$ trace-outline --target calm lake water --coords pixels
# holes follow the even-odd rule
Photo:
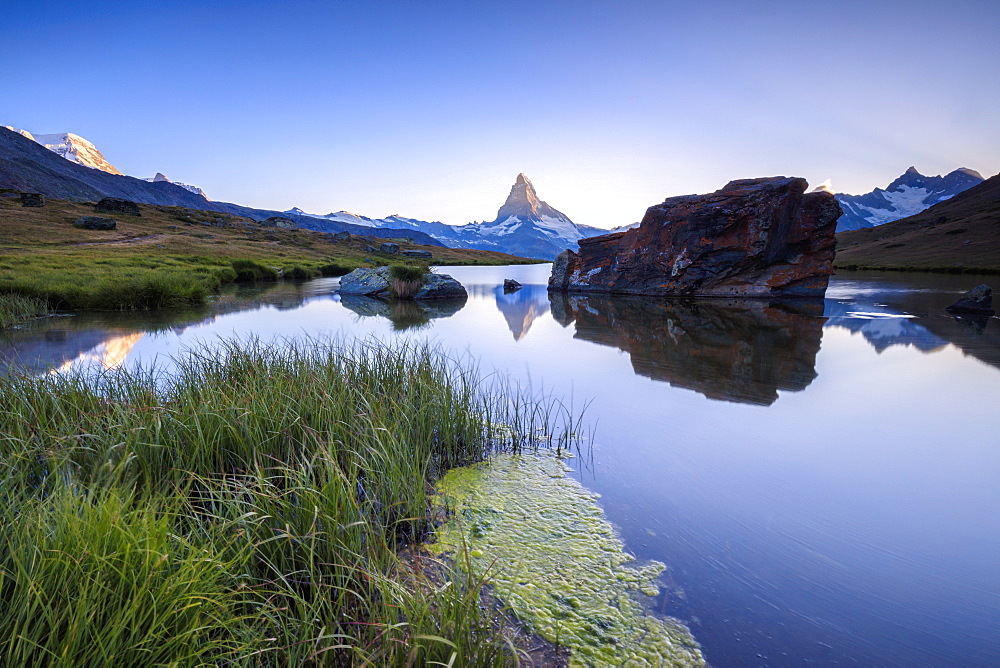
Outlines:
[[[640,300],[552,296],[544,290],[549,265],[496,268],[442,268],[469,288],[468,303],[391,307],[366,298],[338,299],[335,278],[236,293],[198,310],[135,315],[97,314],[52,318],[0,334],[0,353],[10,362],[41,371],[88,365],[169,365],[163,357],[220,337],[329,335],[426,338],[455,353],[478,359],[482,370],[498,369],[587,408],[585,423],[595,426],[593,450],[576,461],[576,476],[595,493],[637,558],[663,560],[669,567],[656,610],[686,620],[713,665],[1000,665],[1000,320],[956,320],[942,310],[968,288],[997,277],[859,273],[837,275],[824,301],[787,307],[717,302],[682,305]],[[499,287],[504,278],[515,278],[526,287],[508,295]]]

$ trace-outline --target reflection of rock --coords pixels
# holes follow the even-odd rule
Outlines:
[[[637,374],[699,392],[712,399],[770,406],[777,398],[779,390],[800,392],[816,378],[815,361],[821,342],[823,319],[821,302],[787,304],[750,300],[655,302],[634,297],[587,296],[551,293],[553,317],[565,326],[575,322],[576,338],[618,348],[630,354],[633,368]]]
[[[433,319],[450,317],[459,311],[466,304],[466,299],[423,301],[402,300],[386,301],[361,295],[341,295],[341,304],[350,310],[364,317],[381,316],[393,321],[394,329],[403,330],[424,325]]]
[[[564,251],[555,259],[549,284],[551,290],[623,294],[731,297],[822,296],[826,290],[835,250],[834,228],[842,211],[830,192],[804,193],[807,186],[805,179],[778,177],[732,181],[716,193],[669,198],[661,204],[649,208],[638,228],[580,240],[580,252]]]
[[[549,302],[547,290],[544,286],[529,285],[512,292],[503,287],[498,287],[494,290],[497,307],[504,317],[515,340],[520,341],[525,337],[535,319],[545,314],[549,309]]]

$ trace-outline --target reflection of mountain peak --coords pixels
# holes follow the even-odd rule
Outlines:
[[[515,340],[520,341],[526,336],[534,320],[548,312],[549,308],[548,292],[546,286],[528,285],[514,292],[505,293],[499,285],[495,290],[496,305],[504,317]]]
[[[826,326],[838,326],[862,335],[868,343],[880,353],[892,346],[901,345],[911,345],[924,353],[938,350],[949,342],[935,335],[906,315],[873,305],[860,305],[856,303],[843,303],[827,299],[823,313],[828,319]]]
[[[563,325],[575,323],[576,338],[614,347],[629,353],[636,374],[698,392],[711,399],[770,406],[778,397],[778,390],[801,391],[816,377],[815,362],[822,335],[821,305],[810,302],[793,308],[752,301],[652,302],[641,298],[573,295],[561,293],[551,295],[553,315]]]

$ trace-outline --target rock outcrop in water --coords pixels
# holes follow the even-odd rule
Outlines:
[[[981,284],[963,294],[959,300],[947,307],[946,310],[952,313],[966,313],[977,314],[992,315],[996,312],[992,307],[992,288],[986,284]]]
[[[638,228],[581,240],[579,253],[567,250],[556,257],[549,283],[549,290],[646,295],[731,297],[821,297],[825,293],[835,252],[835,227],[842,210],[830,192],[805,193],[808,183],[802,178],[775,177],[732,181],[714,194],[674,197],[648,209]]]
[[[393,297],[389,266],[373,268],[358,268],[340,278],[340,295],[360,295],[388,299]],[[446,274],[425,273],[422,280],[423,284],[412,298],[416,300],[453,299],[465,300],[468,296],[465,288],[457,280]]]

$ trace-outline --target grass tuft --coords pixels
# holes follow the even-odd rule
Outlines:
[[[9,327],[43,315],[48,314],[48,307],[45,301],[40,299],[16,294],[0,294],[0,329]]]

